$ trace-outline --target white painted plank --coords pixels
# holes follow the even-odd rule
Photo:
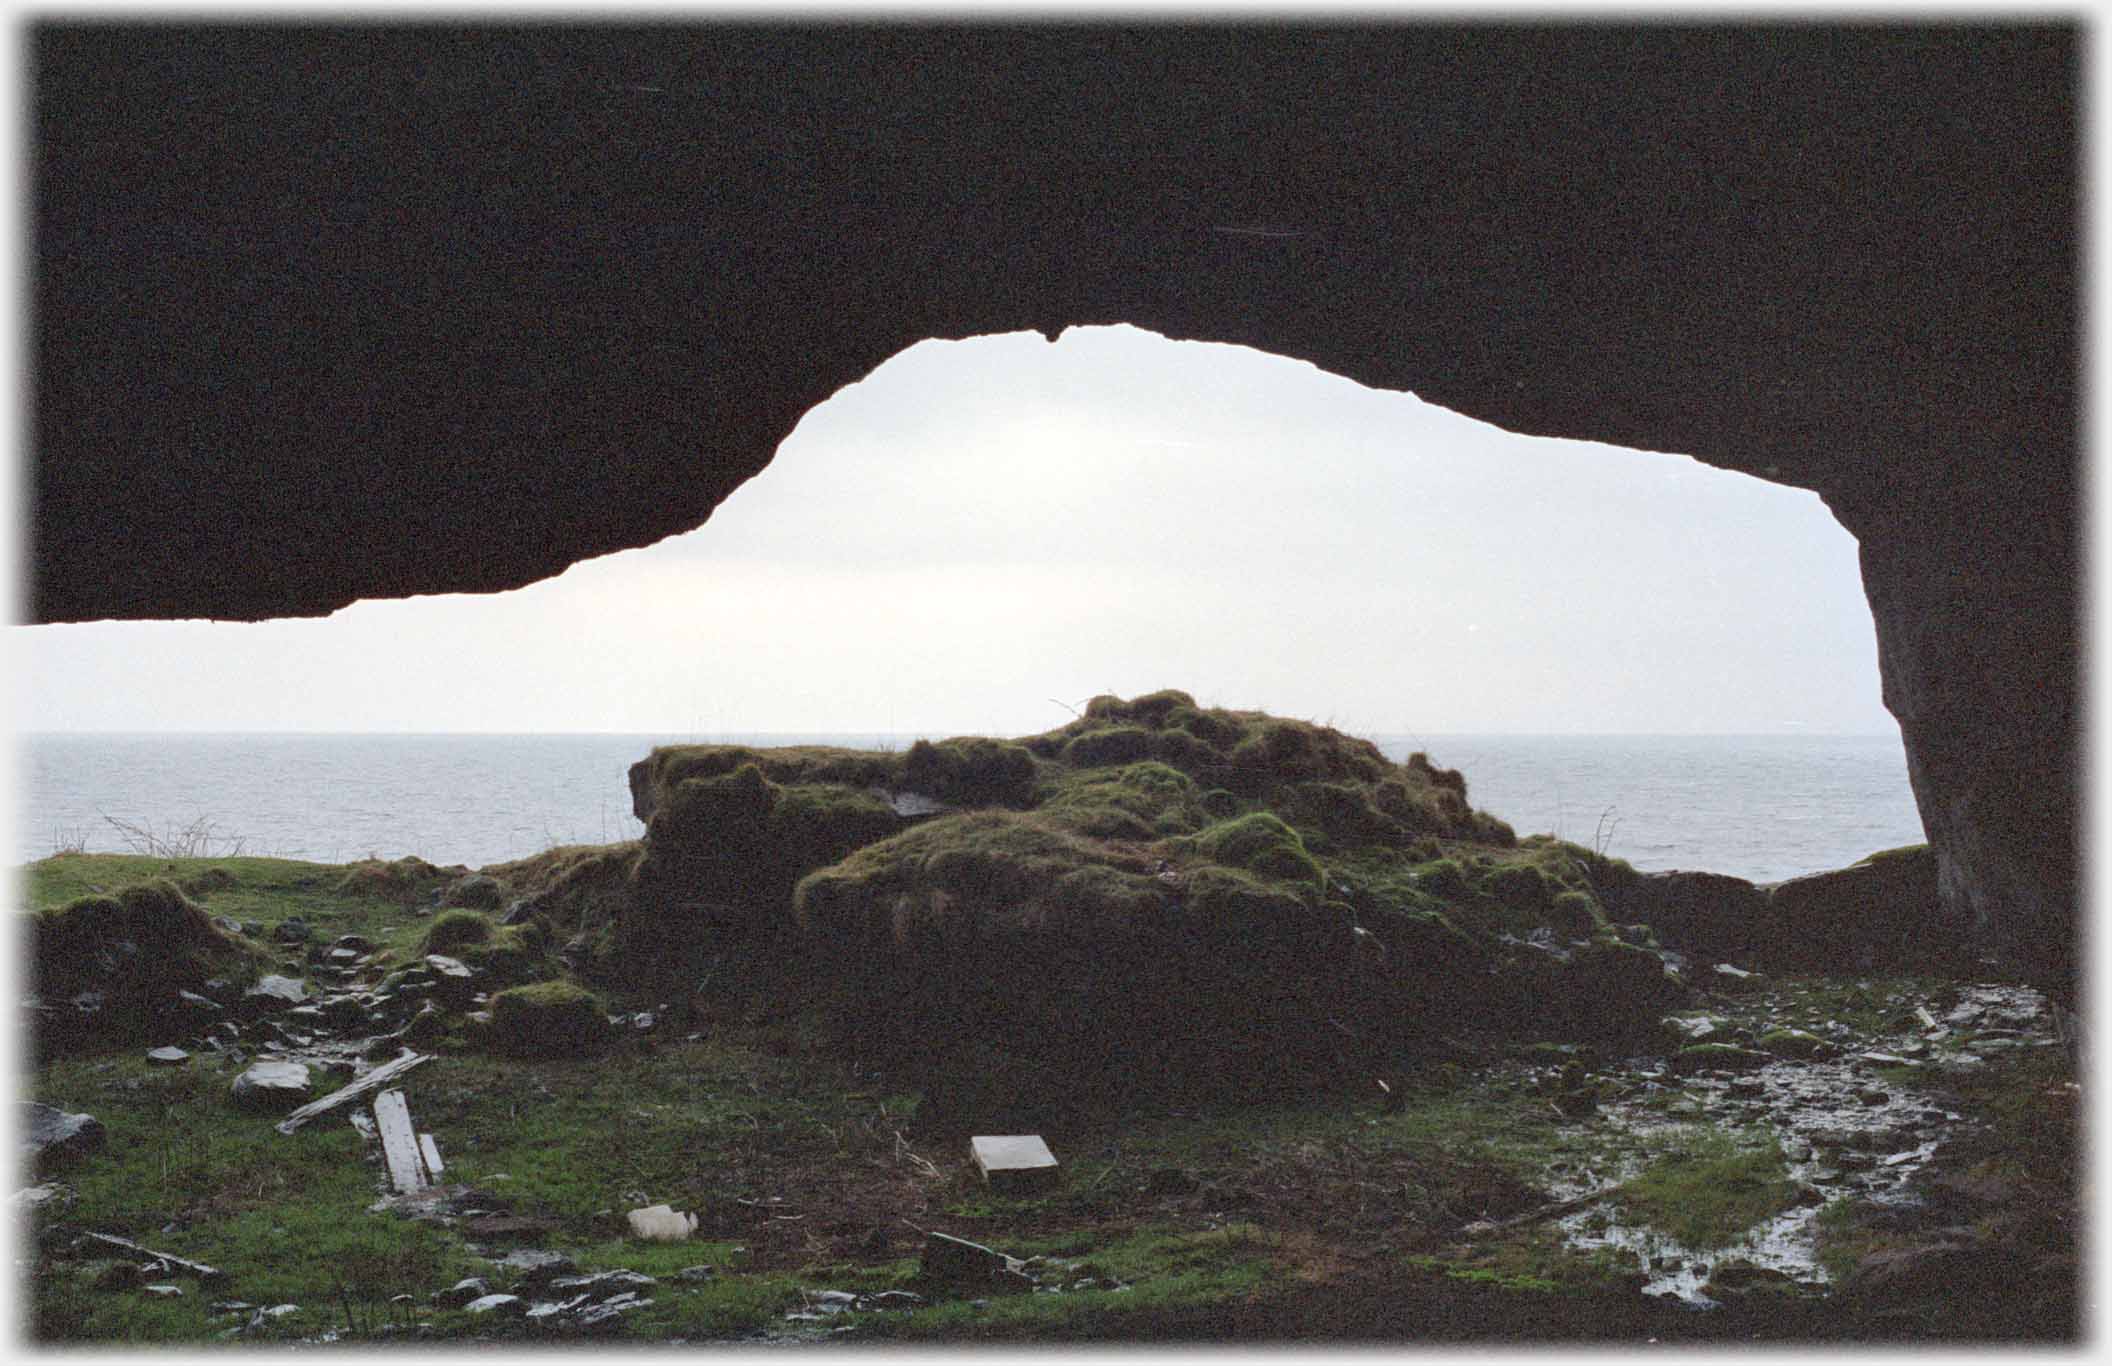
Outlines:
[[[429,1133],[420,1133],[418,1137],[420,1152],[424,1160],[425,1174],[429,1183],[440,1183],[444,1170],[436,1142]]]
[[[425,1186],[422,1161],[408,1111],[407,1102],[401,1091],[385,1091],[374,1098],[373,1109],[383,1143],[385,1160],[392,1184],[399,1193],[411,1194]]]
[[[292,1134],[312,1119],[381,1086],[430,1059],[432,1055],[423,1055],[407,1051],[396,1059],[373,1069],[364,1076],[335,1092],[294,1111],[274,1127],[282,1134]]]

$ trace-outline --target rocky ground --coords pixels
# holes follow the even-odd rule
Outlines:
[[[892,754],[695,747],[658,751],[632,773],[647,839],[470,871],[405,859],[337,867],[267,859],[63,854],[27,868],[36,1067],[25,1076],[24,1296],[35,1341],[943,1341],[2071,1340],[2077,1332],[2079,1082],[2041,996],[1974,959],[1932,917],[1934,866],[1916,849],[1769,888],[1704,874],[1650,874],[1472,811],[1461,776],[1304,723],[1206,708],[1171,693],[1096,701],[1073,726],[1016,743],[969,739]],[[1030,1190],[991,1184],[969,1157],[971,1135],[1039,1134],[1058,1159],[1054,1181]]]

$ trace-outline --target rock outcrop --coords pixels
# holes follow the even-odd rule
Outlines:
[[[1959,966],[1970,937],[1946,915],[1939,897],[1938,860],[1928,845],[1918,845],[1874,854],[1848,867],[1763,885],[1721,874],[1676,871],[1609,878],[1604,892],[1610,911],[1621,919],[1647,922],[1668,947],[1705,960],[1727,959],[1772,972],[1928,971]]]
[[[410,27],[219,29],[50,22],[30,30],[34,344],[29,619],[317,616],[360,598],[508,588],[700,525],[815,405],[917,340],[1106,322],[1267,349],[1519,431],[1672,451],[1819,493],[1859,543],[1889,706],[1900,722],[1947,914],[2072,997],[2078,860],[2078,25],[1517,26],[524,28],[469,37]]]

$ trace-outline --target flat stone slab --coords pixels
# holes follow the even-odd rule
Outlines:
[[[1056,1183],[1059,1163],[1039,1135],[1009,1135],[1004,1136],[971,1136],[970,1141],[971,1156],[987,1182],[994,1190],[1008,1193],[1044,1189]]]
[[[312,1086],[310,1069],[303,1063],[287,1061],[259,1061],[235,1078],[230,1089],[232,1100],[241,1108],[272,1113],[283,1113],[294,1110],[308,1100]]]
[[[183,1049],[171,1046],[153,1048],[146,1053],[146,1060],[150,1065],[163,1066],[182,1066],[190,1060],[191,1055]]]

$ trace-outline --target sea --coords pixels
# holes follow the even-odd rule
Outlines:
[[[438,864],[482,867],[568,844],[616,842],[643,834],[631,806],[626,771],[656,744],[718,742],[907,749],[915,734],[350,734],[38,733],[18,737],[14,863],[69,849],[119,853],[162,846],[330,862],[414,854]],[[1415,750],[1467,777],[1469,803],[1508,822],[1521,835],[1544,832],[1617,856],[1646,871],[1685,869],[1724,873],[1764,882],[1845,866],[1873,852],[1924,840],[1897,735],[1435,735],[1371,737],[1396,761]]]

